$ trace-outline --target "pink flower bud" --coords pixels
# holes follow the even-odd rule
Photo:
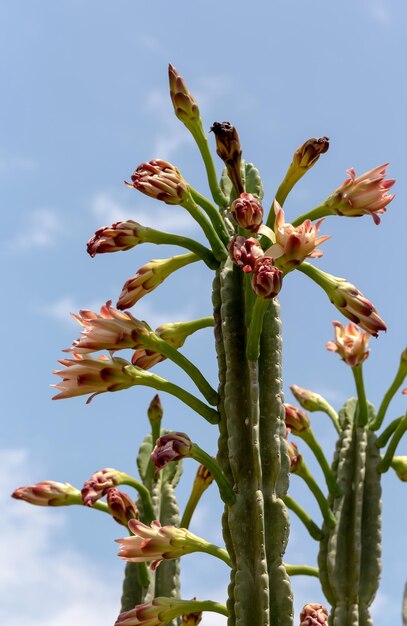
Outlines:
[[[188,127],[192,124],[198,122],[200,119],[200,114],[197,102],[189,91],[185,82],[174,67],[170,63],[169,68],[169,78],[170,94],[176,116]]]
[[[229,254],[234,263],[243,269],[243,271],[247,273],[252,271],[255,265],[256,260],[263,257],[264,253],[257,239],[250,237],[248,238],[236,235],[229,241],[228,248]]]
[[[379,215],[384,213],[388,205],[395,196],[388,194],[388,190],[394,185],[396,179],[390,179],[386,180],[386,171],[389,164],[384,164],[373,169],[357,177],[354,169],[350,168],[347,172],[349,178],[323,203],[328,206],[332,212],[342,216],[355,217],[361,216],[367,214],[371,215],[376,224],[380,224],[380,219]]]
[[[323,625],[328,624],[328,613],[326,608],[321,604],[315,603],[311,603],[304,606],[301,612],[300,617],[300,626],[319,626]]]
[[[253,269],[251,285],[256,295],[262,298],[269,299],[274,298],[280,291],[282,287],[283,273],[281,270],[274,266],[274,260],[270,257],[262,256],[264,257],[258,259]]]
[[[287,440],[287,446],[288,454],[290,462],[290,472],[295,473],[299,470],[302,462],[302,456],[298,450],[298,446],[293,442]]]
[[[106,226],[99,228],[87,243],[87,251],[92,258],[97,254],[128,250],[144,241],[143,233],[149,229],[132,220],[115,222],[112,226]]]
[[[59,362],[66,368],[62,370],[55,370],[53,373],[62,378],[62,382],[52,386],[60,390],[60,393],[53,397],[54,400],[69,398],[82,395],[92,394],[87,401],[88,404],[96,395],[105,392],[113,392],[125,389],[135,384],[133,378],[127,373],[126,368],[130,365],[128,361],[120,358],[110,358],[104,355],[97,358],[89,356],[85,357],[77,354],[73,354],[73,359],[61,359]]]
[[[148,418],[150,423],[155,422],[161,422],[163,415],[163,409],[160,398],[157,393],[153,398],[149,405],[147,412]]]
[[[171,609],[175,602],[174,599],[162,597],[158,597],[147,603],[137,605],[134,609],[121,613],[115,623],[115,626],[163,626],[168,623],[168,621],[172,619],[171,615],[167,620],[167,614]]]
[[[112,468],[106,468],[96,472],[85,482],[81,492],[84,505],[91,507],[95,504],[95,502],[105,496],[109,490],[122,484],[127,475]]]
[[[139,511],[136,505],[127,494],[115,488],[112,488],[107,490],[107,504],[114,520],[120,524],[127,527],[130,520],[139,518]]]
[[[290,388],[294,396],[304,410],[311,411],[311,412],[323,410],[326,406],[326,402],[322,396],[310,390],[305,389],[300,387],[296,385],[291,385]]]
[[[212,473],[204,465],[200,464],[197,471],[194,481],[193,485],[193,489],[195,489],[201,493],[202,493],[211,485],[214,480]]]
[[[276,200],[275,202],[275,220],[274,229],[276,237],[276,243],[267,250],[266,254],[274,258],[276,265],[286,273],[292,270],[304,261],[306,257],[314,258],[318,258],[324,255],[322,251],[315,249],[322,243],[331,237],[325,236],[318,237],[318,232],[323,219],[319,220],[314,226],[310,220],[306,220],[297,227],[285,222],[285,217],[284,212]]]
[[[384,331],[387,329],[385,324],[378,314],[374,305],[366,298],[362,294],[357,287],[342,278],[331,277],[336,283],[333,289],[329,290],[328,294],[331,301],[342,314],[365,330],[370,334],[377,337],[379,331]]]
[[[132,316],[130,312],[122,313],[115,309],[111,305],[111,301],[108,301],[105,306],[102,306],[99,314],[86,310],[80,310],[79,315],[71,314],[74,319],[85,329],[82,332],[83,337],[74,341],[72,347],[67,350],[76,354],[86,354],[101,350],[106,350],[113,352],[121,349],[130,348],[134,349],[143,345],[143,336],[148,336],[152,331],[146,323],[138,320]]]
[[[344,326],[335,320],[333,324],[335,331],[335,340],[326,343],[326,348],[330,351],[337,352],[343,360],[352,367],[359,365],[368,357],[370,350],[366,349],[370,339],[369,333],[363,331],[355,324],[351,322]]]
[[[151,455],[151,458],[156,468],[157,472],[170,462],[179,460],[185,457],[190,457],[192,444],[190,438],[185,433],[179,432],[170,432],[157,439],[155,447]]]
[[[236,199],[235,199],[231,205],[230,210],[238,225],[247,230],[253,233],[256,233],[263,220],[263,209],[260,203],[254,195],[244,192]]]
[[[12,498],[23,500],[31,504],[39,506],[63,506],[80,503],[80,491],[68,483],[62,483],[51,481],[43,481],[33,485],[23,486],[16,489],[12,494]]]
[[[189,187],[177,168],[168,162],[158,159],[143,163],[135,170],[131,176],[132,183],[126,183],[127,186],[136,188],[143,193],[151,197],[163,201],[168,204],[172,204],[181,205],[187,201],[189,197]]]
[[[139,348],[133,354],[131,361],[133,365],[140,368],[144,370],[148,370],[157,364],[165,360],[165,357],[149,349]]]
[[[284,403],[285,413],[285,420],[286,426],[295,436],[310,428],[310,421],[307,414],[298,407],[288,403]]]

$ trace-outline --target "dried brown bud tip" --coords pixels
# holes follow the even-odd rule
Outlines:
[[[236,128],[231,124],[226,121],[221,123],[214,122],[210,130],[215,134],[216,140],[216,151],[218,155],[226,165],[229,176],[239,195],[244,192],[243,182],[241,176],[241,162],[242,150],[238,134]]]
[[[319,158],[319,156],[327,151],[329,147],[329,138],[324,136],[320,138],[311,138],[296,150],[294,158],[299,167],[309,168],[313,166]]]

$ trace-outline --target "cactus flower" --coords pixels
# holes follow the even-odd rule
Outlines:
[[[151,197],[162,201],[168,204],[182,205],[189,200],[190,194],[188,185],[177,168],[168,162],[160,159],[145,162],[138,166],[131,176],[132,183],[125,182],[127,186],[132,187]]]
[[[107,490],[107,498],[106,498],[108,506],[114,520],[120,524],[127,527],[130,520],[139,518],[139,511],[136,505],[127,494],[115,488],[112,488]]]
[[[109,253],[120,251],[125,251],[132,248],[145,240],[144,233],[151,230],[132,220],[117,222],[110,226],[106,226],[99,228],[87,243],[87,252],[93,258],[96,254]]]
[[[215,121],[210,129],[215,134],[216,142],[216,150],[217,154],[225,164],[229,177],[239,194],[244,192],[241,174],[241,162],[242,150],[238,134],[236,128],[230,122],[225,121],[221,123]]]
[[[179,460],[185,457],[191,457],[192,443],[189,437],[185,433],[179,432],[170,432],[157,439],[156,444],[152,453],[151,458],[156,468],[157,472],[170,462]]]
[[[132,536],[116,540],[120,547],[118,556],[129,562],[147,562],[152,561],[151,569],[155,570],[162,560],[173,559],[198,551],[203,551],[209,544],[204,540],[194,535],[185,529],[168,525],[162,527],[159,521],[153,521],[150,526],[146,525],[137,519],[131,519],[128,524],[129,530],[133,533]]]
[[[73,354],[73,359],[61,359],[59,362],[66,368],[62,370],[54,370],[53,373],[62,378],[62,382],[51,386],[60,390],[60,393],[53,397],[54,400],[74,397],[82,395],[92,394],[87,401],[88,404],[96,395],[105,392],[113,392],[128,388],[134,384],[134,379],[126,372],[126,367],[130,365],[128,361],[120,358],[110,358],[104,355],[96,357]]]
[[[23,500],[31,504],[39,506],[66,506],[72,504],[78,504],[80,501],[80,491],[68,483],[62,483],[51,481],[43,481],[36,484],[19,487],[12,492],[12,497],[16,499]]]
[[[335,330],[335,339],[326,343],[326,348],[330,351],[337,352],[345,363],[353,367],[361,364],[368,356],[370,351],[367,347],[370,337],[369,333],[362,331],[354,322],[349,322],[345,327],[337,321],[333,321],[333,325]]]
[[[83,503],[87,506],[92,507],[96,501],[105,496],[110,489],[114,488],[123,483],[127,476],[128,475],[112,468],[106,468],[96,472],[85,482],[81,491]]]
[[[328,613],[326,608],[322,604],[316,603],[311,603],[304,606],[301,612],[300,617],[300,626],[319,626],[328,624]]]
[[[281,270],[274,266],[274,260],[270,257],[264,256],[258,259],[253,269],[251,284],[254,292],[258,296],[265,299],[270,299],[275,297],[280,291],[282,287],[283,273]]]
[[[152,332],[148,325],[144,322],[136,319],[128,312],[122,313],[115,309],[111,305],[111,301],[108,301],[100,310],[100,314],[87,310],[80,310],[79,315],[71,314],[74,319],[85,329],[82,332],[83,337],[74,341],[72,347],[66,350],[78,354],[86,354],[101,350],[107,350],[111,352],[127,348],[137,348],[143,345],[142,337],[148,335]]]
[[[171,274],[182,267],[200,259],[193,253],[186,253],[188,254],[174,256],[168,259],[156,259],[151,261],[140,268],[135,275],[126,281],[123,287],[116,306],[120,310],[128,309],[134,305],[140,299],[155,289]]]
[[[384,164],[372,169],[357,177],[354,169],[352,168],[346,171],[349,176],[341,186],[333,192],[324,203],[330,210],[334,214],[350,217],[357,217],[366,214],[371,215],[376,225],[380,223],[380,215],[386,211],[387,205],[395,198],[394,194],[388,194],[388,190],[394,185],[395,179],[386,179],[386,171],[389,164]]]
[[[295,227],[291,224],[285,222],[285,218],[284,211],[276,200],[274,203],[275,213],[275,217],[274,230],[276,238],[276,243],[271,246],[266,252],[267,255],[273,257],[277,266],[285,272],[291,271],[308,257],[314,258],[318,258],[322,256],[323,252],[315,248],[331,237],[323,236],[318,237],[318,232],[323,219],[319,220],[315,225],[308,219],[298,226]]]
[[[286,426],[295,436],[310,428],[310,421],[307,414],[298,407],[288,403],[284,403],[285,413],[285,420]]]
[[[230,210],[238,225],[247,230],[253,233],[256,233],[263,221],[263,210],[262,206],[256,197],[249,193],[242,192],[239,197],[232,202]]]
[[[263,257],[264,253],[258,240],[252,237],[247,238],[243,236],[235,236],[229,241],[228,248],[229,254],[234,263],[241,267],[244,272],[248,273],[252,271],[258,259]]]

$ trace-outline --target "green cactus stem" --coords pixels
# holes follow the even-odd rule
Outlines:
[[[286,495],[283,500],[288,509],[291,509],[302,522],[308,531],[311,537],[319,542],[323,537],[323,532],[300,505],[290,496]]]
[[[407,415],[405,415],[399,422],[389,443],[385,454],[378,467],[378,471],[382,473],[386,472],[390,467],[391,463],[396,452],[397,447],[402,437],[407,429]]]

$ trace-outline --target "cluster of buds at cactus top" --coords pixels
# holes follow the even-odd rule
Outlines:
[[[368,357],[370,350],[366,349],[370,339],[369,333],[363,331],[355,324],[351,322],[344,327],[340,322],[334,320],[333,324],[335,332],[335,340],[326,342],[326,348],[330,351],[337,352],[344,362],[353,367],[360,365]]]

